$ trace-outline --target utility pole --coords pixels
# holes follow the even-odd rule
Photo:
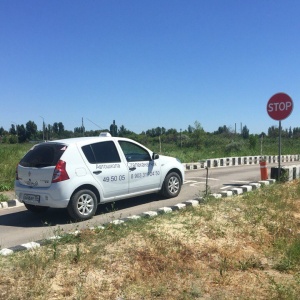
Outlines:
[[[42,129],[43,127],[42,131],[43,129],[43,141],[45,141],[45,132],[44,134],[45,128],[45,124],[44,119],[41,115],[40,118],[42,118],[43,122]]]
[[[182,130],[180,127],[180,146],[182,149]]]
[[[83,137],[84,135],[85,130],[84,132],[84,127],[83,116],[82,118],[82,133]]]

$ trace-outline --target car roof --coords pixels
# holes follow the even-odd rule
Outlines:
[[[130,139],[118,137],[111,137],[98,136],[94,137],[81,137],[64,139],[60,139],[56,140],[48,141],[45,143],[58,143],[66,145],[77,144],[86,144],[101,141],[120,141],[118,140],[131,141],[137,143],[137,142]]]

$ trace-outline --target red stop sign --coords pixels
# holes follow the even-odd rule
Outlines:
[[[280,121],[288,117],[291,113],[293,109],[293,102],[292,100],[287,94],[283,93],[277,93],[270,98],[267,105],[267,111],[269,115],[272,119]]]

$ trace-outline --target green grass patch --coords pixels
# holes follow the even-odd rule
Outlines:
[[[7,191],[13,189],[16,169],[18,163],[25,154],[33,145],[31,144],[0,144],[0,191]]]
[[[65,233],[60,228],[54,234],[62,237],[49,242],[41,248],[0,258],[0,267],[2,271],[0,279],[0,299],[43,299],[46,294],[48,299],[197,299],[297,299],[300,292],[300,241],[299,237],[300,223],[300,205],[299,180],[289,183],[267,186],[254,192],[239,196],[214,200],[208,199],[197,206],[152,218],[142,218],[138,220],[132,220],[121,225],[108,224],[104,229],[84,230],[77,235]],[[77,230],[76,223],[73,230]]]

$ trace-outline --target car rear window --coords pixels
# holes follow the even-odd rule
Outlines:
[[[39,144],[33,147],[22,159],[19,164],[24,167],[31,167],[40,168],[52,166],[55,166],[67,147],[66,145],[57,143],[42,143],[44,144]]]
[[[108,163],[116,163],[121,161],[117,150],[115,145],[113,141],[108,141],[106,142],[101,142],[88,145],[82,147],[82,150],[86,157],[89,162],[89,163],[93,164]]]

